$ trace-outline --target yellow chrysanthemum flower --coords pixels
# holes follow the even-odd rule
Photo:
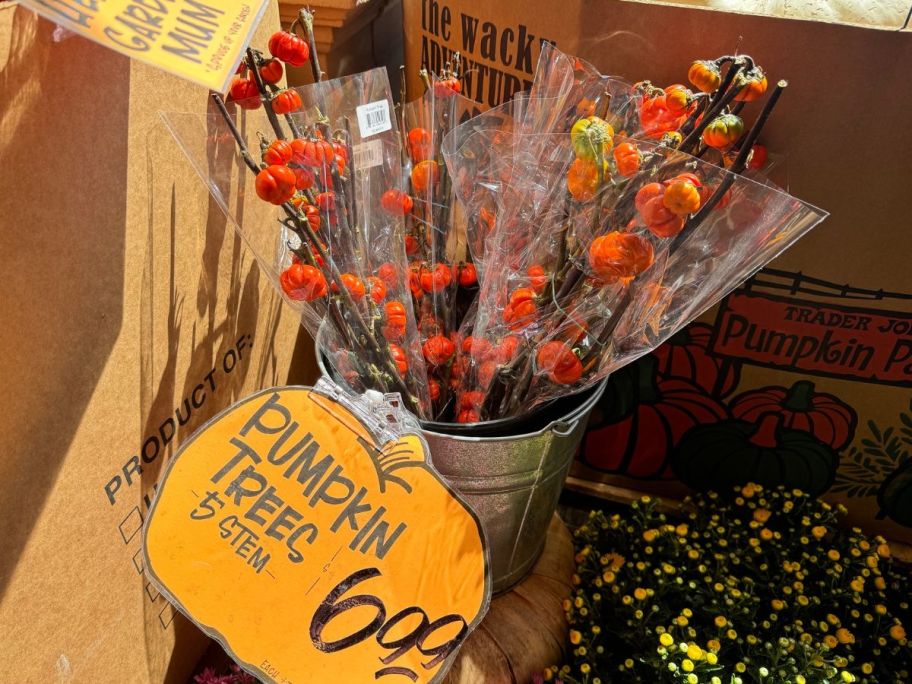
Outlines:
[[[723,616],[715,616],[714,622],[717,628],[724,628],[727,624],[727,619]]]
[[[634,598],[640,601],[645,600],[648,595],[645,589],[641,587],[637,587],[634,591]]]
[[[754,511],[753,518],[756,521],[760,523],[765,523],[771,516],[771,512],[767,509],[763,508],[759,508]]]
[[[906,632],[901,624],[897,623],[892,626],[889,631],[890,636],[895,640],[900,641],[906,638]]]
[[[816,526],[811,529],[811,534],[818,540],[822,538],[826,535],[827,531],[826,527],[822,526]]]
[[[661,635],[659,641],[663,646],[668,647],[672,646],[674,643],[674,639],[670,633],[666,632]]]
[[[692,672],[694,668],[694,663],[689,659],[684,659],[681,664],[681,669],[685,672]]]
[[[702,649],[696,644],[689,644],[686,652],[688,657],[693,660],[700,660],[704,658],[704,653]]]
[[[836,636],[840,643],[845,644],[850,644],[855,643],[855,637],[847,628],[841,628],[836,631]]]
[[[832,549],[827,552],[827,554],[828,558],[833,561],[837,561],[840,559],[840,555],[838,551],[836,549]]]
[[[828,634],[823,639],[824,645],[831,649],[836,647],[839,643],[836,637]]]
[[[576,645],[580,644],[582,635],[579,631],[575,630],[570,630],[569,637],[571,644]]]

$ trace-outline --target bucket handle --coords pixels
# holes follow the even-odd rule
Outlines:
[[[575,431],[579,424],[579,419],[578,419],[571,422],[560,420],[554,422],[550,427],[551,432],[560,437],[567,437]]]

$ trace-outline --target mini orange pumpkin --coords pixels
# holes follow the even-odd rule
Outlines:
[[[424,160],[414,166],[411,173],[412,186],[415,191],[421,193],[426,191],[431,187],[438,183],[440,175],[439,165],[433,160]]]
[[[295,186],[296,180],[294,172],[286,166],[278,165],[271,165],[257,173],[255,181],[255,188],[258,196],[265,201],[278,205],[285,204],[295,193]]]
[[[703,92],[710,93],[716,90],[721,84],[721,74],[718,65],[710,61],[699,60],[694,62],[691,66],[688,72],[688,80],[696,87]]]
[[[690,104],[692,97],[690,92],[685,86],[678,84],[667,86],[664,90],[665,94],[665,106],[671,112],[677,114],[683,113]]]
[[[425,292],[432,293],[440,292],[449,286],[452,280],[452,273],[450,268],[446,264],[440,263],[436,263],[432,269],[422,267],[420,275],[420,283],[422,288]]]
[[[327,282],[322,273],[316,268],[310,265],[298,263],[293,263],[280,275],[280,284],[286,295],[293,300],[309,302],[327,295]]]
[[[529,288],[518,288],[511,293],[509,302],[503,312],[503,318],[512,330],[518,330],[524,328],[534,320],[537,309],[535,301],[535,292]]]
[[[735,97],[735,101],[752,102],[763,96],[767,89],[768,85],[766,76],[761,72],[747,79],[745,84]]]
[[[638,172],[641,161],[641,156],[638,148],[633,143],[625,142],[620,144],[614,149],[613,154],[617,171],[621,175],[625,177],[630,177],[634,175]]]
[[[578,381],[582,377],[583,369],[581,361],[569,346],[565,342],[553,340],[544,344],[538,351],[536,358],[539,369],[546,373],[548,378],[556,384],[569,385]]]
[[[647,240],[633,233],[622,233],[618,231],[612,231],[606,235],[596,238],[590,246],[589,253],[590,266],[597,277],[607,284],[615,283],[618,279],[634,277],[648,268],[653,263],[654,255],[652,244]]]
[[[397,341],[402,339],[405,335],[407,323],[407,314],[404,305],[398,301],[390,301],[385,304],[384,309],[386,317],[386,324],[383,329],[383,335],[389,341]]]
[[[283,140],[275,140],[264,150],[262,155],[264,163],[268,165],[285,165],[292,159],[293,151],[291,144],[287,141]]]
[[[688,179],[679,179],[674,181],[667,187],[663,197],[663,205],[674,214],[678,216],[686,216],[695,212],[700,208],[701,202],[700,192],[697,186]]]
[[[407,137],[409,154],[414,164],[427,160],[431,157],[432,136],[429,131],[424,128],[418,127],[410,129]]]
[[[583,202],[591,200],[595,195],[598,188],[598,169],[596,163],[587,159],[577,158],[571,164],[567,172],[567,188],[571,195],[576,201]]]
[[[742,136],[744,129],[744,122],[739,116],[732,114],[723,114],[712,121],[707,125],[703,132],[702,137],[704,143],[709,146],[718,149],[723,149],[735,143]]]
[[[455,353],[455,344],[447,337],[443,335],[434,335],[426,340],[422,347],[423,355],[429,364],[436,367],[443,366],[451,360]]]
[[[392,189],[385,192],[381,197],[381,206],[388,214],[399,216],[404,216],[411,212],[413,205],[413,200],[408,194],[396,189]]]
[[[396,366],[399,373],[404,376],[407,372],[409,367],[406,354],[402,347],[396,344],[389,344],[390,355],[394,363]]]
[[[343,273],[340,277],[343,284],[355,302],[360,301],[364,296],[366,292],[365,286],[362,280],[353,274],[347,273]],[[331,289],[335,292],[339,291],[338,285],[334,282]]]
[[[276,114],[283,115],[298,111],[303,105],[302,99],[299,93],[293,89],[284,89],[273,96],[271,103],[273,110]]]
[[[320,139],[311,140],[293,139],[291,143],[293,150],[293,161],[298,164],[306,166],[319,167],[328,166],[333,162],[335,155],[334,147],[331,143]]]

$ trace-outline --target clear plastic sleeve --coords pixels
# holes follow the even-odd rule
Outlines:
[[[590,66],[545,45],[531,94],[518,108],[512,105],[479,117],[456,129],[444,145],[451,174],[473,190],[458,193],[470,213],[489,203],[496,207],[496,221],[484,241],[484,277],[474,319],[465,325],[461,335],[470,340],[457,360],[462,380],[458,391],[474,412],[465,418],[484,420],[518,415],[543,402],[583,389],[654,348],[762,267],[825,217],[825,213],[781,191],[757,171],[744,176],[727,170],[737,152],[702,159],[674,149],[698,120],[698,107],[711,106],[709,96],[687,94],[687,101],[674,113],[664,108],[666,92],[645,83],[632,86],[600,75]],[[497,149],[490,143],[504,134],[509,138]],[[695,145],[699,155],[707,146]]]
[[[473,104],[452,90],[429,80],[429,86],[422,97],[403,106],[401,110],[405,191],[409,197],[410,211],[405,214],[405,248],[409,263],[410,286],[420,342],[426,365],[432,417],[436,417],[448,410],[451,403],[450,378],[456,343],[455,334],[477,294],[478,274],[466,241],[466,214],[454,200],[453,182],[445,166],[441,146],[445,137],[460,121],[467,118]]]
[[[410,292],[402,213],[385,210],[384,193],[402,186],[399,134],[385,69],[375,70],[283,91],[300,100],[295,112],[280,115],[254,98],[225,105],[215,99],[207,117],[173,112],[162,113],[165,122],[232,225],[249,246],[270,281],[301,316],[302,323],[319,342],[320,350],[335,374],[357,392],[367,388],[402,394],[405,404],[422,418],[429,413],[427,382]],[[274,223],[265,225],[245,220],[244,204],[264,201],[276,204]],[[244,139],[233,122],[237,116],[247,117],[246,130],[258,130],[257,138]]]

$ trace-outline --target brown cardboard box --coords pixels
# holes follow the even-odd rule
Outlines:
[[[816,392],[832,395],[848,406],[841,428],[849,443],[838,447],[839,464],[826,497],[849,506],[852,522],[910,541],[912,535],[912,463],[912,281],[909,276],[910,235],[907,202],[912,176],[912,136],[906,135],[912,99],[907,83],[912,61],[912,36],[905,32],[839,24],[748,15],[638,1],[596,0],[537,1],[405,0],[405,46],[411,98],[421,91],[417,71],[423,61],[436,70],[457,49],[466,57],[465,93],[483,109],[497,104],[530,84],[541,39],[553,40],[560,49],[591,61],[604,72],[665,85],[684,81],[691,60],[742,51],[752,54],[773,79],[787,78],[790,84],[762,138],[771,150],[786,150],[787,187],[791,193],[832,213],[828,220],[702,319],[713,327],[695,331],[699,343],[675,347],[678,361],[660,366],[664,374],[688,381],[725,412],[736,411],[735,400],[743,393],[768,387],[791,389],[797,381],[813,381]],[[603,483],[678,496],[687,490],[668,473],[633,480],[629,463],[618,467],[618,453],[666,464],[684,428],[677,424],[659,444],[637,441],[636,414],[612,418],[611,407],[604,405],[574,473],[577,484]],[[809,429],[824,442],[828,437],[824,423],[838,418],[816,415]],[[637,410],[663,412],[663,406],[641,403]],[[728,379],[712,388],[706,374]]]
[[[184,682],[207,640],[159,596],[142,571],[139,530],[161,465],[196,427],[235,399],[285,379],[299,326],[282,304],[159,120],[157,109],[206,112],[207,91],[74,36],[55,38],[55,26],[14,5],[0,8],[0,158],[3,293],[0,297],[0,371],[6,395],[0,406],[0,477],[5,485],[0,507],[0,629],[6,646],[0,650],[0,678],[22,682]],[[254,40],[262,45],[278,24],[277,6],[271,6]],[[251,220],[268,207],[250,206],[244,209]]]

